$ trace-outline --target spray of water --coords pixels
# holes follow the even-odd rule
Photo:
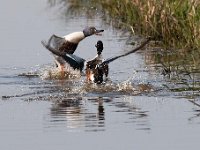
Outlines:
[[[79,70],[75,70],[72,68],[67,64],[66,65],[63,72],[60,71],[57,67],[49,66],[46,67],[40,71],[40,76],[43,80],[48,79],[61,79],[61,80],[65,79],[69,79],[80,78],[81,74]]]

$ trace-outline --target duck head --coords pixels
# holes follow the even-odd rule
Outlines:
[[[83,32],[85,36],[85,37],[93,35],[101,35],[101,32],[105,31],[103,30],[99,30],[94,27],[86,27],[83,31]]]
[[[97,54],[101,54],[101,53],[103,50],[103,42],[100,40],[96,42],[98,43],[94,46],[97,48]]]

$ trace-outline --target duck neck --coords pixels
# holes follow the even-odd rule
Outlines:
[[[97,55],[100,56],[101,54],[100,50],[99,52],[98,50]]]
[[[85,36],[83,32],[81,31],[79,32],[74,32],[65,36],[64,35],[65,40],[70,42],[78,44],[79,42],[85,38]]]

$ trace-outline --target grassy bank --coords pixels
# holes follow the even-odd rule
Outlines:
[[[134,33],[139,34],[151,36],[163,41],[166,46],[182,48],[184,47],[191,48],[198,48],[200,44],[200,0],[163,0],[165,1],[157,0],[103,0],[99,2],[109,15],[117,21],[121,22],[133,28]]]

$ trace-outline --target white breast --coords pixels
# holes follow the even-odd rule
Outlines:
[[[68,41],[74,43],[78,43],[86,37],[84,36],[83,32],[74,32],[72,33],[64,36],[64,38]]]
[[[92,59],[89,61],[95,61],[96,60],[100,62],[98,63],[102,63],[104,59],[103,58],[102,54],[98,55],[97,55]]]
[[[93,75],[92,71],[89,77],[90,81],[94,82],[94,73]]]

